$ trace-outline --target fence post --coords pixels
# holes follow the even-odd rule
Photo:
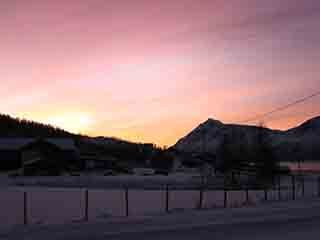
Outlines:
[[[126,215],[128,218],[129,214],[129,192],[128,187],[125,187],[125,209]]]
[[[199,203],[199,209],[202,209],[203,207],[203,194],[204,192],[203,185],[201,185],[199,191],[200,195],[199,198],[200,196]]]
[[[280,202],[281,198],[281,178],[279,175],[278,180],[278,199]]]
[[[165,208],[167,214],[169,211],[169,184],[166,184],[166,205],[165,206],[166,210]]]
[[[227,208],[228,204],[227,205],[228,201],[228,192],[226,188],[224,188],[224,208]]]
[[[320,197],[320,177],[318,177],[317,180],[318,186],[317,184],[318,188],[318,197]]]
[[[266,186],[264,189],[264,198],[266,202],[268,199],[268,191]]]
[[[301,179],[302,187],[302,197],[306,196],[305,195],[305,181],[304,176],[303,174]]]
[[[28,213],[27,209],[28,207],[27,196],[27,192],[23,192],[23,217],[24,225],[27,225],[28,223]]]
[[[296,196],[296,191],[295,186],[296,188],[295,184],[296,186],[295,181],[295,177],[296,176],[292,175],[292,199],[295,200]]]
[[[89,192],[87,188],[85,191],[85,213],[84,220],[87,221],[89,220]]]
[[[249,201],[249,188],[250,187],[246,186],[246,191],[245,189],[246,193],[246,202],[248,205]]]

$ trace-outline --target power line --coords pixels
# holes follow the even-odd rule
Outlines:
[[[247,123],[252,122],[257,120],[262,119],[268,116],[273,114],[287,109],[291,107],[309,100],[320,95],[320,91],[317,92],[312,94],[308,96],[301,99],[299,99],[284,106],[279,107],[269,112],[262,114],[256,115],[256,116],[240,122],[241,123]]]

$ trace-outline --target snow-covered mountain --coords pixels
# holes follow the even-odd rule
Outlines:
[[[173,147],[175,149],[180,152],[188,153],[195,152],[208,152],[214,154],[218,153],[221,146],[227,136],[231,137],[232,144],[237,144],[242,143],[249,144],[256,139],[257,134],[260,132],[261,128],[254,126],[227,124],[221,122],[213,119],[209,119],[201,124],[190,133],[178,141]],[[299,158],[302,160],[320,160],[320,116],[307,121],[300,126],[284,131],[275,130],[264,128],[262,130],[269,140],[271,145],[274,149],[276,155],[284,161],[293,161]]]

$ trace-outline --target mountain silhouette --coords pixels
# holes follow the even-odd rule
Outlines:
[[[262,130],[267,137],[269,142],[272,147],[275,154],[280,161],[297,161],[298,159],[302,161],[311,161],[320,160],[320,117],[316,117],[305,122],[299,126],[285,131],[275,130],[263,127],[245,125],[229,124],[225,124],[217,120],[209,119],[203,123],[202,123],[187,135],[179,140],[172,148],[183,153],[202,153],[204,152],[214,154],[218,153],[226,137],[232,135],[232,144],[236,144],[245,143],[249,146],[255,140],[257,135]]]

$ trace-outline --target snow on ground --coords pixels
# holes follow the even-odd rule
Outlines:
[[[166,184],[175,185],[190,185],[199,184],[200,180],[200,177],[195,175],[189,174],[174,174],[167,176],[158,175],[148,176],[122,175],[116,176],[102,176],[92,175],[72,176],[44,177],[25,177],[7,178],[3,177],[3,182],[1,178],[0,180],[3,184],[0,183],[0,187],[6,186],[35,186],[58,187],[70,187],[77,188],[81,187],[98,188],[121,188],[125,186],[132,187],[137,187],[141,188],[144,187],[149,188],[163,186],[163,188]]]
[[[143,177],[133,176],[107,177],[92,177],[86,178],[70,177],[56,178],[40,178],[42,177],[17,179],[15,183],[22,183],[29,186],[14,186],[12,182],[9,184],[2,182],[2,186],[0,186],[0,226],[5,227],[23,224],[23,192],[27,192],[27,211],[28,223],[34,225],[57,224],[76,222],[83,221],[85,214],[85,189],[80,186],[89,187],[89,195],[88,208],[90,221],[110,219],[116,217],[124,217],[126,214],[126,201],[124,186],[130,183],[142,187],[129,189],[128,196],[129,203],[128,208],[129,216],[147,216],[162,215],[166,213],[166,193],[165,188],[148,190],[144,189],[145,185],[155,184],[156,185],[169,183],[174,184],[184,183],[193,179],[189,177],[182,178],[177,176],[169,178],[162,176]],[[200,207],[200,190],[196,189],[170,189],[169,194],[169,205],[168,207],[170,212],[183,212],[192,210]],[[228,191],[227,196],[227,207],[236,208],[251,205],[258,205],[265,202],[265,191],[252,191],[249,191],[249,201],[247,202],[245,191]],[[224,191],[212,190],[205,190],[202,196],[202,208],[207,209],[218,209],[224,207]],[[316,178],[309,177],[305,179],[305,198],[316,197],[318,189]],[[292,199],[291,178],[283,179],[282,184],[280,200],[288,200]],[[277,189],[267,191],[267,198],[269,202],[279,201],[279,193]],[[296,189],[296,199],[302,198],[302,186],[300,182],[297,182]],[[43,187],[49,182],[55,183],[54,187]]]
[[[290,238],[284,238],[288,233],[287,224],[291,224],[290,229],[298,233],[303,232],[308,233],[312,228],[304,229],[303,225],[312,223],[313,227],[318,225],[320,218],[320,203],[317,199],[309,200],[301,199],[296,201],[282,202],[275,202],[246,208],[226,209],[202,211],[190,211],[164,215],[156,217],[142,217],[114,218],[101,221],[94,221],[87,223],[75,223],[60,225],[55,225],[21,226],[0,231],[0,239],[30,239],[34,240],[41,239],[118,239],[197,239],[208,239],[216,238],[217,234],[221,234],[221,237],[228,233],[235,233],[227,237],[218,239],[245,239],[242,235],[245,231],[251,239],[257,239],[271,233],[278,239],[292,239]],[[286,229],[280,236],[277,228]],[[200,233],[205,233],[205,238],[199,236]],[[265,237],[262,239],[275,239]],[[179,236],[185,238],[176,238]]]

